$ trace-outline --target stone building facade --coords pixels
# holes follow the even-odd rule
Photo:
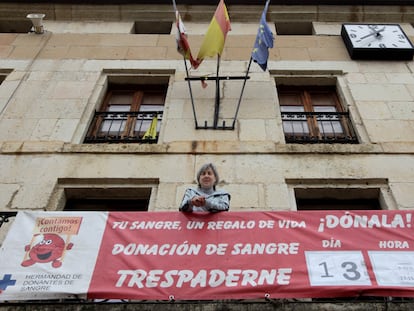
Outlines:
[[[242,80],[223,79],[219,83],[220,99],[219,124],[231,124],[237,111],[234,129],[212,129],[216,91],[215,81],[208,81],[206,89],[197,81],[190,81],[196,117],[193,108],[183,59],[176,49],[174,15],[171,3],[146,4],[135,1],[108,4],[48,1],[34,3],[0,2],[0,211],[41,210],[51,211],[68,209],[68,201],[75,202],[74,210],[87,199],[141,200],[149,212],[177,210],[185,188],[195,184],[196,171],[203,163],[214,162],[220,171],[220,185],[232,194],[231,211],[282,211],[315,208],[316,201],[337,202],[347,200],[359,208],[410,209],[414,206],[414,62],[410,60],[351,60],[340,33],[342,24],[348,22],[399,24],[414,42],[414,6],[407,4],[372,5],[367,1],[360,5],[298,4],[271,3],[266,19],[275,36],[275,46],[270,51],[267,71],[252,62],[244,90]],[[108,92],[129,84],[137,86],[165,85],[165,100],[158,122],[156,143],[116,141],[86,143],[96,112],[102,109]],[[325,140],[312,141],[308,128],[302,136],[290,133],[288,127],[303,126],[305,115],[283,115],[281,90],[286,86],[294,89],[320,87],[333,90],[339,106],[346,116],[351,135],[342,128],[339,142],[334,135],[327,135]],[[231,4],[227,4],[232,26],[226,41],[219,68],[221,77],[246,75],[263,4]],[[176,1],[186,27],[191,48],[197,52],[216,6],[215,2],[190,5]],[[191,76],[203,77],[214,76],[217,71],[217,58],[205,59],[197,70],[190,69]],[[28,13],[44,13],[44,33],[38,34],[25,30]],[[336,114],[333,120],[324,119],[332,131],[343,122]],[[1,242],[7,232],[9,223],[1,227]],[[315,125],[321,134],[321,121]]]

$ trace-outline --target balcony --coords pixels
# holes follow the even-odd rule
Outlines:
[[[316,144],[338,143],[345,144],[356,144],[358,141],[350,119],[348,112],[295,112],[283,111],[281,112],[286,143],[296,143],[307,144],[311,143]]]
[[[150,144],[157,143],[160,124],[163,116],[163,111],[126,112],[110,111],[112,112],[102,111],[96,111],[90,126],[88,133],[85,138],[84,143],[143,143]],[[153,126],[154,126],[150,134],[146,132]],[[155,125],[152,121],[156,120]]]

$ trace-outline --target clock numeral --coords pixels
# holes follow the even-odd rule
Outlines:
[[[379,46],[381,48],[386,48],[386,45],[384,43],[380,43]]]
[[[356,34],[352,33],[350,35],[351,38],[356,38],[357,37]]]

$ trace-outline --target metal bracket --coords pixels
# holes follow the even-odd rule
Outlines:
[[[195,128],[198,129],[228,130],[234,130],[237,117],[246,82],[250,78],[248,75],[250,68],[252,58],[250,58],[248,68],[244,76],[219,76],[219,70],[220,58],[218,55],[217,64],[217,71],[216,76],[211,77],[190,77],[187,63],[184,57],[184,62],[187,76],[185,79],[188,83],[189,91],[192,104],[193,112],[195,123]],[[203,126],[199,125],[197,117],[191,85],[191,81],[204,81],[207,80],[214,80],[216,83],[215,102],[214,117],[212,126],[207,126],[208,122],[206,120]],[[232,119],[232,123],[229,127],[224,120],[221,126],[218,123],[220,108],[220,81],[224,80],[244,80],[243,85],[239,99],[234,117]]]
[[[17,214],[17,212],[0,212],[0,229],[3,224],[4,223],[5,223],[9,222],[9,218],[11,217],[15,217]]]

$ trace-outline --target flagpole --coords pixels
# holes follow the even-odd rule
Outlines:
[[[187,80],[188,84],[190,97],[192,106],[194,121],[195,119],[195,127],[198,128],[198,124],[197,120],[195,107],[194,103],[194,99],[191,86],[191,82],[189,78],[189,72],[187,63],[185,57],[185,55],[183,55],[183,59],[185,67]],[[173,7],[174,11],[174,15],[178,11],[177,8],[175,0],[172,0]],[[179,31],[179,29],[176,30]]]
[[[236,110],[235,116],[234,118],[232,127],[234,128],[235,126],[235,122],[237,119],[238,114],[241,102],[245,87],[248,76],[253,58],[251,56],[249,61],[248,66],[243,84],[237,107]],[[268,6],[270,2],[270,0],[267,0],[265,4],[265,10],[267,13]]]
[[[265,4],[266,12],[267,12],[268,5],[270,4],[270,0],[267,0]],[[176,0],[172,0],[174,1]]]
[[[235,115],[233,121],[232,128],[234,129],[238,114],[241,102],[245,87],[248,76],[250,69],[252,61],[252,57],[250,57],[250,58],[244,79],[244,81],[242,87],[240,96],[238,101],[238,105],[237,106]]]
[[[196,115],[196,111],[195,108],[193,95],[191,86],[191,82],[189,78],[189,75],[188,66],[184,55],[183,59],[185,66],[186,73],[187,79],[186,79],[188,83],[189,91],[192,106],[194,121],[195,119],[195,125],[196,129],[198,128],[198,124]]]
[[[219,74],[220,58],[220,54],[218,54],[217,59],[216,81],[216,92],[215,105],[214,118],[214,122],[213,126],[216,130],[217,127],[219,114],[220,98],[220,83]]]

